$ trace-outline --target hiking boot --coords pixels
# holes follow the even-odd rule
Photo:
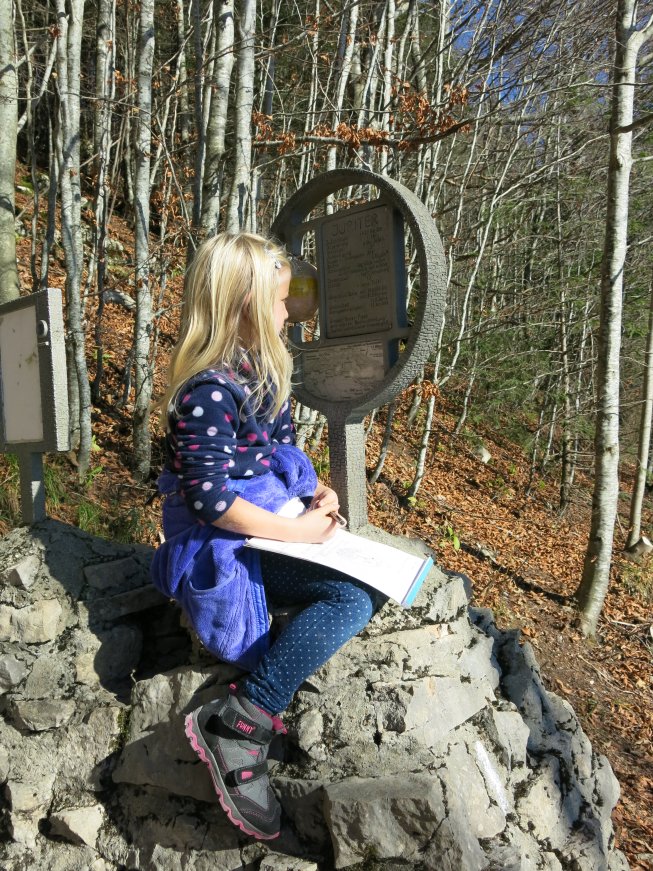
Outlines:
[[[231,821],[247,834],[259,839],[273,839],[279,835],[281,808],[270,786],[267,774],[267,756],[270,743],[275,734],[286,732],[279,718],[269,715],[243,697],[235,694],[235,687],[231,687],[232,695],[205,705],[186,716],[185,732],[195,752],[208,767],[221,805]]]

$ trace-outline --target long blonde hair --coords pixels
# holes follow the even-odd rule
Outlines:
[[[252,392],[249,398],[252,409],[257,412],[268,395],[270,416],[276,416],[289,394],[292,369],[291,358],[282,338],[275,328],[274,309],[280,269],[290,265],[284,251],[277,245],[261,236],[244,233],[222,233],[203,242],[198,248],[186,273],[181,324],[178,341],[172,353],[168,371],[168,386],[159,404],[164,427],[182,386],[193,376],[206,369],[213,368],[232,371],[237,375],[244,361],[254,370],[247,380]],[[257,386],[251,388],[252,379]]]

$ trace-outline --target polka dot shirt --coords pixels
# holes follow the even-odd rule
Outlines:
[[[237,496],[229,488],[229,480],[267,474],[270,469],[270,459],[278,444],[294,444],[294,430],[291,420],[289,400],[285,402],[276,419],[265,412],[265,405],[255,416],[250,407],[250,387],[236,380],[232,374],[215,370],[206,370],[190,380],[180,392],[176,405],[176,413],[169,416],[169,431],[166,437],[167,467],[179,477],[181,491],[189,510],[203,523],[211,523],[225,514]]]

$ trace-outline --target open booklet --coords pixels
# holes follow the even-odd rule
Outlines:
[[[412,554],[389,545],[367,539],[339,528],[333,537],[324,543],[316,544],[290,543],[255,537],[247,539],[246,546],[282,554],[324,565],[350,576],[376,589],[405,607],[411,606],[433,563],[431,557]],[[305,509],[300,499],[296,498],[286,504],[278,513],[284,516],[291,517],[299,516]]]

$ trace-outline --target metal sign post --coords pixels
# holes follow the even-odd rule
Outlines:
[[[292,256],[301,257],[305,234],[314,233],[319,292],[318,335],[305,342],[302,327],[291,328],[296,371],[294,392],[301,402],[324,413],[328,421],[331,479],[352,530],[367,525],[367,508],[363,417],[372,409],[386,404],[413,381],[433,350],[444,314],[446,282],[446,266],[443,248],[433,217],[411,190],[391,179],[365,170],[344,169],[328,172],[311,180],[292,196],[274,221],[271,233],[285,245]],[[349,187],[365,191],[378,190],[378,197],[368,202],[314,217],[336,191]],[[406,232],[410,235],[419,268],[418,287],[410,324],[407,317]]]
[[[19,460],[22,518],[24,523],[30,524],[46,519],[42,456],[44,452],[69,450],[67,383],[61,290],[49,289],[23,297],[0,306],[0,451],[17,454]]]

